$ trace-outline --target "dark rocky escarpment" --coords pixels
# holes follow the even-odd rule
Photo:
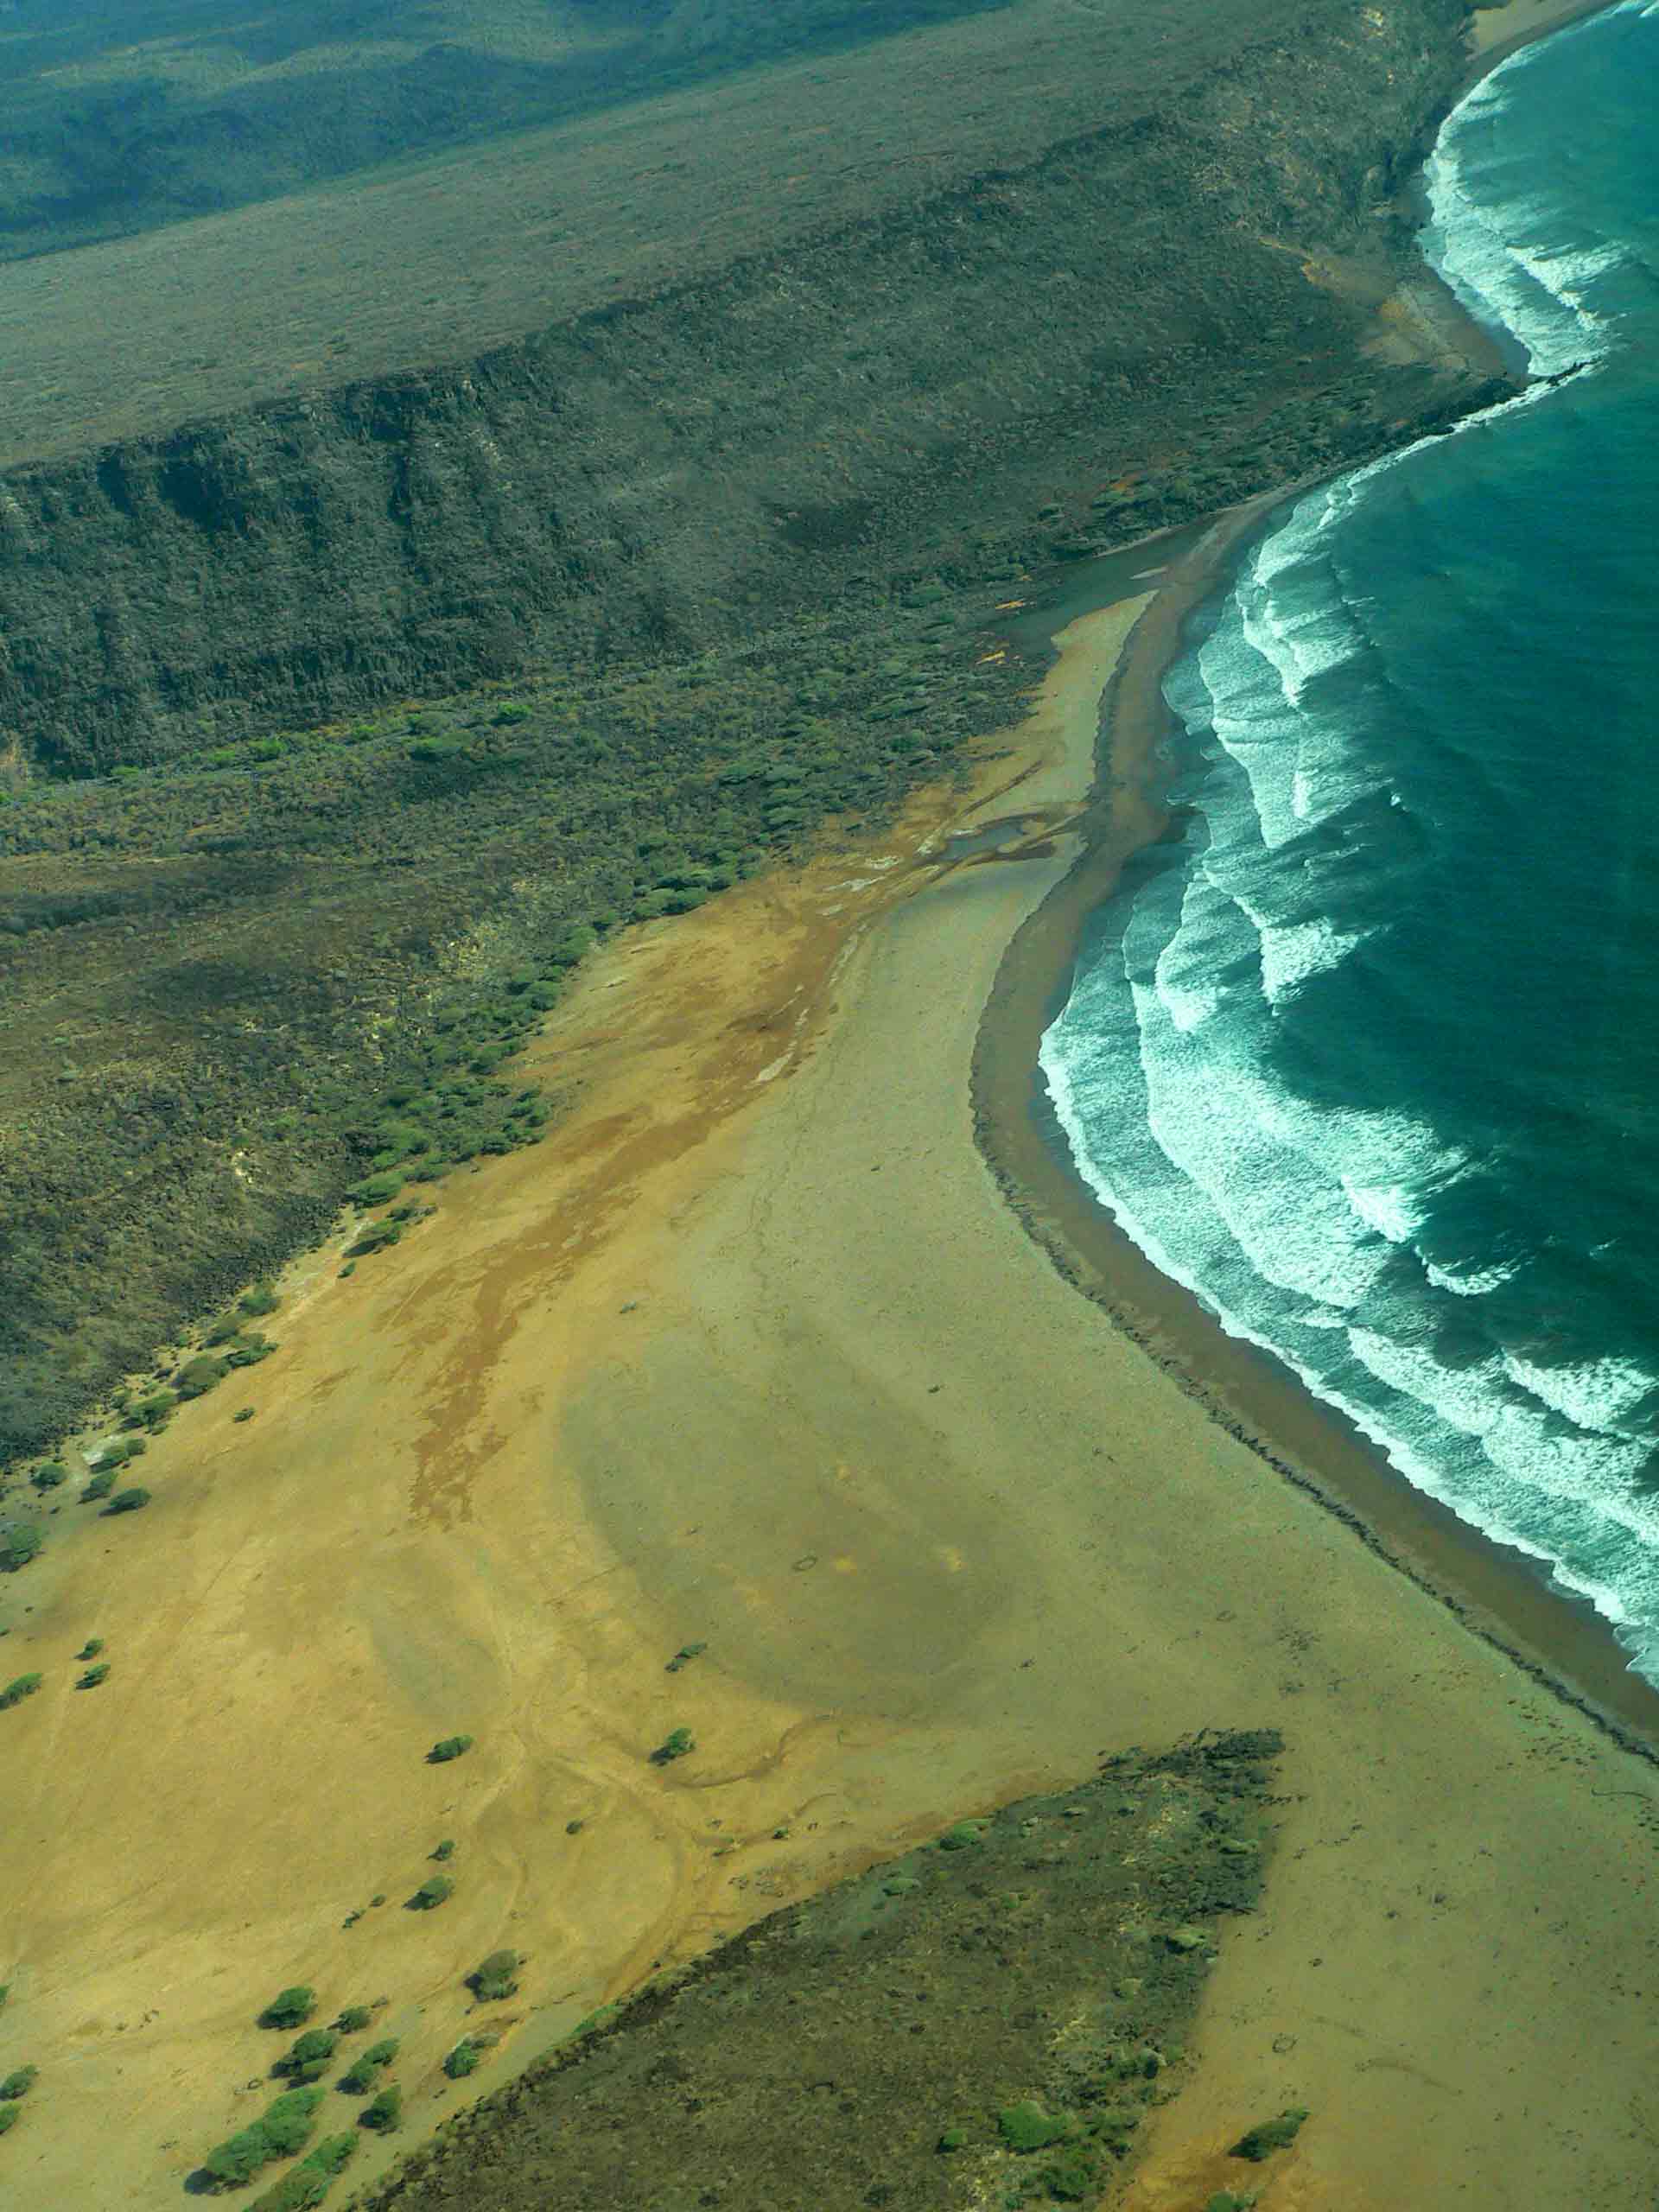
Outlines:
[[[236,728],[305,721],[555,660],[694,646],[833,595],[852,574],[970,573],[1046,500],[1128,486],[1099,526],[1121,535],[1148,515],[1130,496],[1138,480],[1172,480],[1177,511],[1399,436],[1402,423],[1468,402],[1469,386],[1360,356],[1366,310],[1306,274],[1310,252],[1359,252],[1375,274],[1410,252],[1402,227],[1380,215],[1458,79],[1465,10],[1453,0],[1344,1],[1238,49],[1166,111],[1053,147],[1041,158],[646,299],[593,313],[459,365],[320,392],[0,478],[0,729],[38,770],[79,775],[187,754]]]

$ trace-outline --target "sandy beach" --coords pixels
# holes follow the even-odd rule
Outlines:
[[[452,2099],[435,2068],[467,2016],[460,1976],[500,1941],[529,1953],[524,2013],[477,2088],[486,2089],[651,1969],[973,1808],[1089,1773],[1101,1751],[1229,1724],[1283,1728],[1281,1841],[1264,1913],[1230,1937],[1211,1985],[1190,2083],[1163,2114],[1130,2202],[1140,2212],[1203,2202],[1240,2126],[1294,2099],[1315,2115],[1268,2197],[1274,2206],[1630,2205],[1654,2170],[1659,2118],[1645,2032],[1659,1964],[1648,1883],[1659,1775],[1516,1668],[1243,1443],[1056,1269],[1007,1203],[976,1142],[969,1084],[982,1018],[1011,938],[1066,875],[1090,778],[1097,703],[1144,599],[1071,625],[1028,725],[980,762],[972,794],[929,795],[900,828],[629,937],[595,963],[537,1050],[582,1099],[550,1143],[443,1188],[440,1219],[345,1282],[321,1256],[281,1318],[282,1353],[245,1380],[246,1426],[223,1396],[185,1408],[153,1456],[166,1503],[104,1547],[77,1547],[12,1643],[17,1662],[60,1670],[85,1634],[103,1634],[117,1672],[96,1698],[37,1699],[9,1719],[32,1775],[1,1844],[6,1952],[62,2127],[32,2126],[9,2146],[20,2202],[75,2209],[170,2203],[202,2150],[255,2110],[272,2048],[251,2016],[275,1986],[308,1980],[329,2005],[385,1995],[415,2132]],[[455,1898],[438,1914],[400,1911],[441,1835],[457,1839]],[[944,837],[1020,810],[1012,842],[951,862]],[[457,1727],[479,1739],[465,1762],[427,1767],[425,1746]],[[679,1725],[698,1751],[665,1770],[645,1754]],[[692,1640],[709,1649],[677,1675],[664,1662]]]

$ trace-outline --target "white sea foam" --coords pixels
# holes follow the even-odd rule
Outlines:
[[[1377,888],[1409,898],[1411,858],[1427,832],[1413,784],[1412,823],[1397,824],[1406,755],[1390,740],[1412,696],[1376,652],[1373,603],[1355,594],[1343,571],[1346,522],[1438,438],[1386,457],[1302,499],[1249,558],[1203,644],[1171,673],[1170,703],[1198,739],[1207,767],[1188,794],[1198,816],[1183,853],[1135,891],[1120,949],[1092,962],[1042,1044],[1041,1064],[1059,1122],[1086,1183],[1159,1268],[1194,1292],[1230,1333],[1274,1351],[1376,1443],[1408,1478],[1484,1533],[1548,1564],[1559,1583],[1592,1602],[1659,1681],[1659,1501],[1645,1487],[1659,1406],[1659,1376],[1633,1358],[1542,1359],[1502,1347],[1503,1316],[1516,1308],[1539,1255],[1507,1242],[1501,1253],[1428,1259],[1437,1223],[1487,1218],[1491,1164],[1441,1139],[1421,1116],[1317,1105],[1287,1079],[1300,1046],[1295,998],[1395,922]],[[1605,354],[1615,340],[1607,293],[1622,254],[1574,234],[1516,162],[1501,217],[1491,214],[1494,129],[1510,93],[1501,69],[1452,118],[1431,166],[1432,250],[1468,305],[1514,327],[1541,375]],[[1433,471],[1396,485],[1397,513],[1408,526],[1433,491]],[[1552,397],[1541,384],[1460,427],[1471,430]]]
[[[1500,1287],[1518,1272],[1519,1262],[1512,1261],[1485,1266],[1476,1266],[1458,1269],[1425,1260],[1425,1274],[1432,1284],[1457,1296],[1478,1297]]]

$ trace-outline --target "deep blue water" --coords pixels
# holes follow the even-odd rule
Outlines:
[[[1613,1621],[1641,1671],[1659,1681],[1659,1],[1621,8],[1526,50],[1484,81],[1447,122],[1428,168],[1430,256],[1471,308],[1518,336],[1540,377],[1584,361],[1582,373],[1301,498],[1256,544],[1170,675],[1189,826],[1092,922],[1066,1007],[1045,1038],[1042,1067],[1080,1171],[1139,1244],[1238,1333],[1274,1351],[1361,1424],[1408,1478],[1478,1526],[1533,1554]]]

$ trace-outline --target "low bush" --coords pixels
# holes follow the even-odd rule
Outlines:
[[[0,1524],[0,1571],[15,1572],[29,1563],[40,1554],[44,1543],[44,1535],[38,1523],[21,1519],[12,1519]]]
[[[321,2101],[321,2091],[309,2087],[289,2090],[274,2101],[258,2123],[274,2147],[274,2155],[293,2155],[303,2147],[315,2126],[317,2109]]]
[[[0,2137],[9,2132],[21,2116],[22,2107],[17,2103],[0,2104]]]
[[[260,1283],[254,1286],[238,1300],[238,1307],[240,1313],[251,1318],[263,1318],[276,1311],[281,1302],[270,1283]]]
[[[205,1351],[188,1361],[174,1374],[172,1388],[181,1402],[204,1395],[223,1379],[229,1371],[228,1361]]]
[[[370,2007],[359,2005],[347,2007],[341,2012],[333,2024],[337,2033],[346,2034],[359,2032],[372,2022],[372,2013]]]
[[[1020,2154],[1029,2154],[1062,2142],[1073,2131],[1069,2118],[1051,2116],[1035,2101],[1027,2100],[998,2112],[999,2130],[1007,2146]]]
[[[435,1861],[446,1862],[452,1858],[456,1847],[454,1840],[447,1838],[440,1840],[429,1855]]]
[[[447,2055],[442,2063],[442,2069],[449,2079],[461,2079],[471,2075],[482,2062],[483,2048],[477,2041],[468,2037],[456,2044]]]
[[[696,1749],[695,1740],[688,1728],[677,1726],[649,1756],[651,1764],[664,1765],[688,1755]]]
[[[118,1515],[141,1510],[151,1502],[152,1492],[142,1486],[132,1486],[118,1491],[111,1499],[106,1511],[111,1515]]]
[[[111,1670],[109,1662],[99,1662],[86,1670],[78,1680],[76,1687],[80,1689],[89,1689],[100,1686],[109,1676]]]
[[[403,2104],[402,2091],[395,2083],[381,2090],[359,2115],[360,2125],[378,2132],[390,2132],[399,2125]]]
[[[45,1491],[61,1485],[68,1479],[68,1470],[58,1462],[45,1462],[34,1470],[30,1479],[36,1489]]]
[[[470,1735],[456,1735],[435,1743],[428,1754],[428,1764],[448,1763],[463,1755],[473,1747],[474,1739]]]
[[[75,1656],[78,1662],[86,1662],[96,1659],[105,1648],[105,1641],[100,1637],[92,1637],[87,1638],[80,1650]]]
[[[435,1908],[448,1900],[454,1892],[454,1883],[446,1877],[437,1874],[424,1881],[407,1902],[409,1909],[416,1910],[429,1910]]]
[[[316,2001],[315,1990],[308,1986],[296,1985],[284,1988],[273,1998],[258,2016],[258,2025],[271,2029],[292,2029],[301,2027],[315,2012]]]
[[[158,1389],[139,1398],[131,1409],[133,1414],[144,1427],[152,1430],[159,1428],[170,1418],[179,1402],[175,1393],[168,1389]]]
[[[323,2203],[334,2181],[359,2147],[359,2139],[353,2133],[327,2137],[270,2189],[251,2202],[247,2212],[308,2212]]]
[[[276,2062],[276,2071],[302,2083],[315,2082],[326,2071],[334,2054],[338,2039],[335,2031],[318,2027],[303,2032],[286,2054]]]
[[[38,1671],[20,1675],[13,1680],[3,1690],[0,1690],[0,1711],[15,1707],[36,1692],[41,1685],[43,1677]]]
[[[38,2077],[38,2068],[30,2064],[16,2069],[0,2080],[0,2101],[17,2101],[27,2095]]]
[[[1274,2119],[1255,2125],[1232,2147],[1230,2155],[1261,2163],[1276,2151],[1288,2146],[1295,2139],[1309,2116],[1306,2108],[1290,2107]]]
[[[384,2038],[365,2050],[348,2070],[340,2077],[337,2087],[348,2094],[363,2094],[373,2088],[378,2073],[392,2063],[400,2046],[397,2038]]]
[[[226,1355],[226,1364],[232,1370],[242,1370],[260,1363],[276,1349],[275,1343],[257,1331],[245,1332],[238,1338]]]
[[[81,1502],[97,1502],[107,1497],[113,1491],[116,1480],[115,1468],[102,1467],[91,1478],[81,1492]]]
[[[371,1206],[385,1203],[397,1197],[404,1187],[404,1177],[397,1172],[389,1170],[371,1175],[353,1186],[349,1194],[359,1205]]]
[[[523,1962],[521,1955],[514,1949],[502,1948],[489,1955],[467,1978],[467,1985],[481,2001],[499,2001],[514,1994],[518,1987],[518,1974]]]

